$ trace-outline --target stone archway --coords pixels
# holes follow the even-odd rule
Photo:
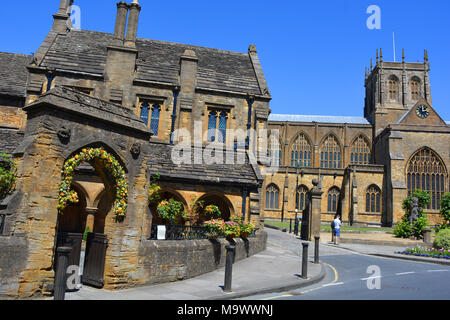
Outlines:
[[[232,204],[228,198],[222,194],[214,192],[212,193],[208,193],[199,198],[199,201],[203,201],[204,207],[206,207],[209,205],[215,205],[220,208],[219,209],[221,213],[221,218],[225,220],[226,221],[230,220],[230,218],[235,212]],[[200,221],[203,221],[208,218],[205,215],[202,211],[200,214]]]

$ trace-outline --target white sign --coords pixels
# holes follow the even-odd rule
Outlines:
[[[158,225],[157,228],[157,240],[165,240],[166,238],[166,226],[162,225]]]

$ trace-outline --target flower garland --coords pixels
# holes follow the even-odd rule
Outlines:
[[[79,201],[78,195],[75,191],[70,189],[73,181],[73,174],[75,169],[84,162],[91,162],[98,158],[107,170],[111,173],[116,183],[116,197],[114,205],[114,210],[116,217],[123,218],[126,216],[128,203],[128,184],[126,178],[125,172],[119,162],[111,155],[102,148],[88,148],[83,150],[71,158],[67,160],[62,171],[62,181],[59,188],[59,200],[58,209],[59,213],[62,213],[69,203],[78,203]]]

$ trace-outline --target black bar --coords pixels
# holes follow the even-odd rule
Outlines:
[[[305,279],[307,278],[307,272],[308,254],[308,249],[309,243],[307,242],[303,242],[302,244],[303,248],[302,259],[302,273],[301,277]]]
[[[292,220],[290,217],[289,222],[290,226],[289,227],[289,233],[292,233]]]
[[[314,264],[319,264],[319,244],[320,236],[316,236],[314,237],[315,239],[315,251]]]
[[[72,247],[58,247],[57,250],[57,269],[55,273],[54,292],[54,300],[64,300],[65,296],[67,276],[67,271],[69,259],[69,256],[72,250]]]
[[[6,215],[5,214],[1,214],[0,217],[0,235],[3,235],[5,222]]]
[[[226,254],[226,264],[225,271],[224,288],[224,292],[231,292],[232,290],[232,269],[234,257],[235,246],[233,245],[228,245],[230,246],[226,246],[227,253]]]

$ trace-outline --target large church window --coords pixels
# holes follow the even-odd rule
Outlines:
[[[296,209],[300,211],[306,210],[305,209],[306,204],[306,200],[308,193],[308,189],[306,186],[302,185],[298,187],[296,195]]]
[[[353,164],[369,164],[371,155],[370,145],[369,143],[365,137],[361,135],[354,142],[352,146],[351,152],[350,163]]]
[[[278,209],[279,207],[279,188],[272,184],[268,186],[266,190],[266,194],[265,205],[266,209]]]
[[[416,101],[420,99],[420,80],[416,77],[415,77],[411,80],[410,84],[411,94],[411,99],[414,101]]]
[[[415,153],[409,162],[407,168],[407,180],[408,196],[411,196],[415,190],[420,190],[427,191],[431,196],[431,201],[427,209],[436,210],[436,211],[440,209],[440,202],[444,193],[445,193],[447,186],[447,171],[444,164],[436,153],[434,153],[431,149],[424,147]]]
[[[341,148],[335,136],[330,134],[325,140],[322,146],[321,153],[321,168],[339,169],[342,167],[341,160]]]
[[[337,211],[339,200],[340,195],[340,191],[339,188],[335,187],[333,187],[329,190],[328,194],[327,209],[328,212],[332,213],[336,213]]]
[[[388,91],[389,99],[392,100],[398,100],[399,86],[399,81],[397,77],[393,75],[391,76],[390,76],[387,83],[388,83]]]
[[[291,151],[291,167],[295,167],[299,168],[306,167],[311,167],[312,148],[310,143],[307,138],[304,134],[300,134],[292,146]]]
[[[381,192],[379,188],[375,185],[372,185],[367,189],[366,194],[366,212],[369,213],[381,213]]]

